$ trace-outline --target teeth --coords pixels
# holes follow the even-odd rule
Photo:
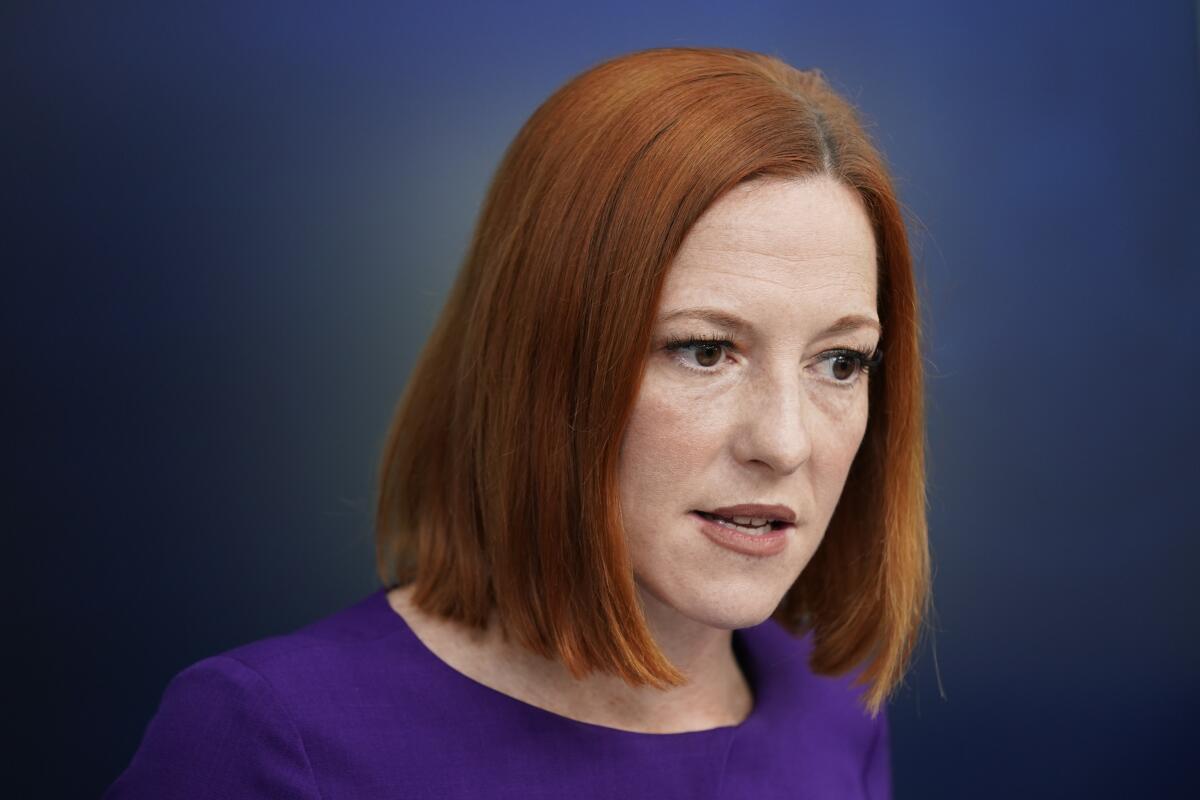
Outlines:
[[[719,524],[728,528],[746,533],[755,534],[761,534],[771,530],[766,520],[756,520],[752,518],[740,517],[730,519],[714,516],[711,518]],[[747,524],[741,520],[746,520],[753,524]]]

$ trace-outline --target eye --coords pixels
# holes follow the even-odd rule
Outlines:
[[[877,367],[882,360],[882,351],[877,348],[872,352],[849,347],[828,351],[821,356],[821,363],[828,366],[828,375],[834,383],[844,386],[851,386],[856,384],[860,375]]]
[[[728,352],[733,346],[731,341],[717,337],[689,337],[669,340],[665,349],[674,354],[676,360],[684,367],[700,372],[716,372],[721,362],[728,359]]]

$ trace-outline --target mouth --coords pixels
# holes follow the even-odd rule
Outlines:
[[[693,511],[698,516],[732,530],[751,535],[760,535],[793,527],[796,520],[795,512],[786,506],[778,505],[757,505],[746,504],[737,506],[723,507],[711,510],[702,510],[698,509]]]
[[[793,536],[795,514],[785,507],[740,506],[708,510],[693,510],[690,514],[698,523],[698,529],[713,543],[722,548],[742,555],[763,558],[778,555],[786,551]]]
[[[708,512],[697,510],[694,513],[703,518],[734,530],[753,535],[759,535],[791,526],[779,520],[747,517],[738,517],[728,518]]]

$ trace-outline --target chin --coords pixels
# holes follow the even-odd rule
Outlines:
[[[769,619],[781,601],[788,587],[776,589],[761,585],[741,586],[733,583],[717,588],[690,587],[657,592],[649,586],[641,585],[644,594],[649,594],[660,605],[694,622],[718,629],[733,630],[756,626]]]

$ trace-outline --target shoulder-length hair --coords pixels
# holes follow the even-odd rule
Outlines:
[[[686,680],[655,645],[640,608],[622,529],[617,476],[620,446],[640,385],[664,275],[690,228],[711,204],[737,183],[761,176],[801,178],[826,173],[857,191],[871,220],[878,252],[878,306],[886,360],[869,382],[869,423],[824,540],[773,616],[796,635],[813,630],[812,670],[835,676],[867,662],[859,678],[866,708],[875,715],[904,674],[929,602],[929,562],[925,513],[923,391],[918,304],[904,222],[885,164],[848,104],[830,89],[819,71],[800,71],[771,56],[731,49],[668,48],[644,51],[610,60],[570,80],[537,109],[508,148],[490,187],[464,263],[398,407],[382,456],[376,534],[378,572],[385,585],[415,582],[413,602],[426,612],[483,629],[494,612],[506,634],[544,657],[560,660],[577,677],[596,669],[618,675],[632,685],[678,686]]]

